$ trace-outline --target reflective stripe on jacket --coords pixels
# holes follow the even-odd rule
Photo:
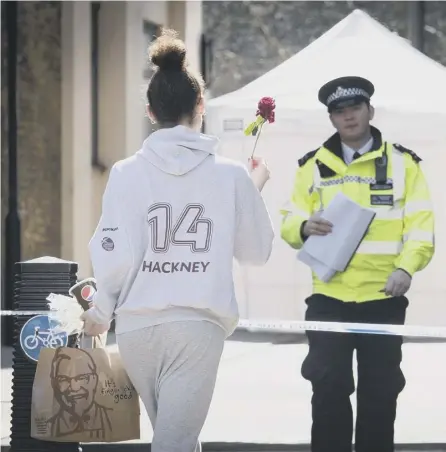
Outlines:
[[[328,205],[335,195],[340,191],[359,204],[374,210],[376,215],[364,239],[346,270],[337,274],[327,283],[322,283],[313,273],[313,291],[342,300],[358,302],[386,298],[382,291],[389,276],[396,268],[400,268],[412,275],[421,270],[430,262],[434,252],[434,216],[427,184],[419,164],[421,160],[416,154],[400,145],[392,145],[382,140],[380,131],[372,127],[374,144],[371,150],[347,166],[343,160],[339,134],[334,134],[320,149],[309,153],[300,160],[290,201],[281,211],[283,218],[280,235],[292,248],[299,249],[304,245],[300,230],[304,221],[321,208]],[[383,157],[387,157],[387,170],[385,180],[375,180],[378,176],[376,162],[382,162]]]

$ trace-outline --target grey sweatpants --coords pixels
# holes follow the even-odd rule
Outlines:
[[[163,324],[117,335],[117,340],[121,356],[126,370],[145,406],[153,427],[154,433],[151,448],[152,452],[199,452],[201,448],[198,438],[207,416],[215,385],[217,373],[226,335],[223,329],[213,323],[205,321],[182,321]]]

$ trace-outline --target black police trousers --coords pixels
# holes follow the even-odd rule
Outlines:
[[[405,380],[400,367],[402,356],[402,337],[370,334],[339,333],[308,331],[309,352],[302,365],[302,376],[311,382],[313,391],[312,402],[312,415],[311,448],[312,452],[352,452],[353,416],[350,398],[355,389],[353,370],[353,351],[356,350],[358,376],[357,387],[357,413],[355,433],[355,452],[394,452],[394,425],[398,395],[405,387]],[[347,303],[319,294],[314,294],[307,299],[306,321],[331,321],[365,323],[404,324],[408,301],[406,297],[398,297],[360,303]]]

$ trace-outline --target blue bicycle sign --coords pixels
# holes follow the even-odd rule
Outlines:
[[[41,348],[54,348],[67,346],[68,342],[68,335],[64,332],[55,333],[54,330],[59,324],[54,320],[45,315],[37,315],[26,322],[20,333],[20,345],[25,355],[32,361],[38,361]]]

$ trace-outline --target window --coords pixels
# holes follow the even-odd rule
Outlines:
[[[100,2],[91,2],[91,94],[92,116],[92,147],[91,160],[92,166],[102,172],[106,171],[106,167],[100,162],[99,153],[99,22]]]

